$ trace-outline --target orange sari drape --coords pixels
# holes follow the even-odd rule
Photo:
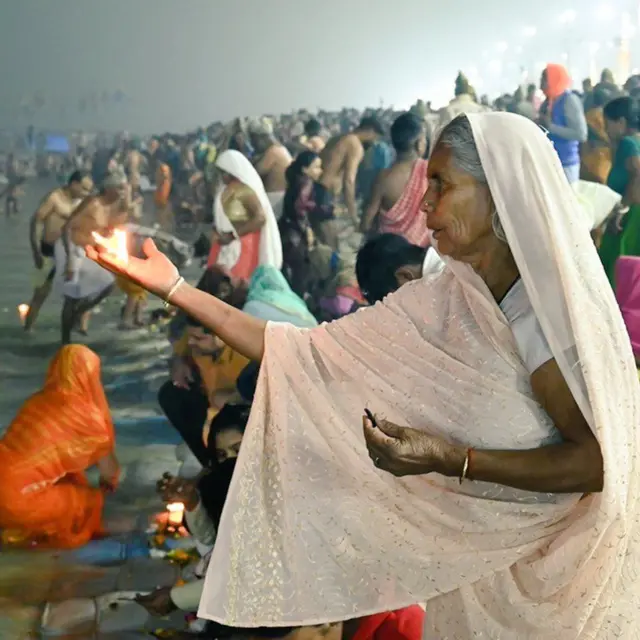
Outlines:
[[[240,237],[241,247],[241,253],[237,263],[229,270],[231,276],[237,279],[248,281],[259,264],[259,258],[261,231],[257,231]],[[219,244],[214,244],[211,248],[208,260],[207,266],[211,267],[217,264],[217,260],[221,248]]]
[[[84,472],[113,450],[115,442],[114,429],[100,377],[100,358],[92,351],[83,345],[67,345],[60,349],[50,365],[43,389],[26,401],[0,441],[0,525],[5,539],[57,548],[72,548],[84,544],[102,530],[102,513],[104,497],[101,490],[89,486]]]

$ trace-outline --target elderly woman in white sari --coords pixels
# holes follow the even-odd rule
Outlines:
[[[198,615],[237,626],[302,625],[353,618],[426,601],[425,638],[465,640],[471,638],[554,640],[636,638],[640,632],[639,466],[640,392],[628,335],[577,203],[549,140],[533,122],[511,113],[461,115],[442,131],[429,164],[429,188],[426,199],[427,222],[446,268],[406,285],[380,303],[330,324],[307,330],[253,319],[186,285],[172,265],[149,242],[146,261],[122,262],[89,246],[89,256],[130,277],[202,321],[231,346],[262,364],[251,416],[227,501]]]
[[[254,271],[260,264],[282,269],[282,245],[277,222],[270,202],[260,177],[248,159],[240,151],[226,150],[216,159],[216,166],[221,174],[222,183],[219,187],[214,203],[214,230],[208,262],[208,266],[218,265],[226,269],[233,277],[248,281]]]

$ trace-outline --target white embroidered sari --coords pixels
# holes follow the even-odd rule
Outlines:
[[[425,639],[493,639],[603,640],[638,637],[640,602],[638,512],[640,396],[637,374],[625,327],[572,192],[550,142],[536,125],[519,115],[496,113],[469,116],[490,189],[531,303],[559,367],[602,448],[605,471],[604,492],[592,496],[538,494],[480,482],[459,482],[435,474],[397,479],[372,467],[362,438],[361,417],[365,406],[394,421],[478,448],[530,449],[558,440],[555,428],[533,397],[527,373],[517,353],[510,327],[482,280],[467,265],[448,260],[445,270],[406,286],[377,306],[309,331],[270,323],[257,392],[206,580],[199,616],[238,626],[306,625],[352,618],[427,601]]]

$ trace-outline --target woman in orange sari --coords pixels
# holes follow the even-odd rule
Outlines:
[[[92,351],[83,345],[68,345],[61,348],[51,362],[43,388],[26,401],[0,441],[0,527],[5,542],[56,548],[72,548],[83,545],[102,532],[102,515],[105,491],[112,491],[117,487],[120,469],[114,453],[114,429],[100,377],[100,358]],[[100,488],[90,487],[84,471],[95,464],[100,472]]]

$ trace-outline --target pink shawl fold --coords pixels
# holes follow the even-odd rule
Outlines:
[[[266,330],[265,352],[251,415],[227,499],[198,615],[236,626],[297,626],[357,618],[426,601],[425,638],[525,640],[632,640],[640,637],[640,384],[624,323],[573,193],[550,141],[532,121],[514,114],[492,113],[468,116],[492,197],[533,309],[566,382],[601,447],[605,468],[603,492],[591,495],[534,493],[478,481],[462,482],[435,474],[397,478],[376,469],[366,454],[361,421],[365,406],[393,421],[475,448],[512,450],[538,448],[562,439],[533,394],[509,324],[483,281],[469,265],[446,258],[444,270],[407,285],[377,305],[308,331],[270,322]]]

